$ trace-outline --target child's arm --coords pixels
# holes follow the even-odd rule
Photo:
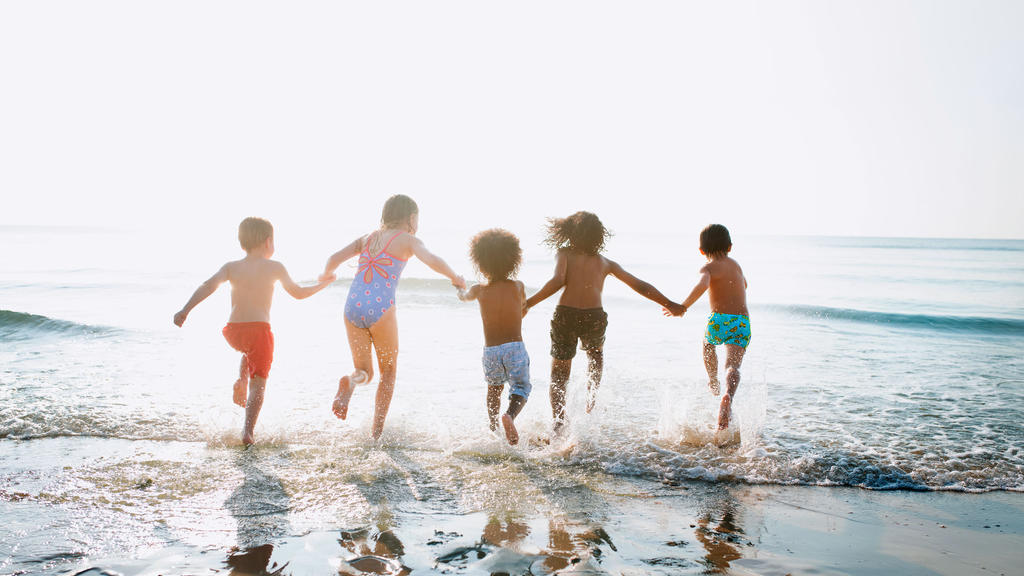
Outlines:
[[[552,295],[565,286],[566,281],[567,261],[567,257],[564,252],[560,251],[555,255],[555,269],[552,278],[539,290],[525,301],[524,308],[524,313],[534,306]]]
[[[196,290],[183,308],[174,315],[173,321],[176,326],[181,327],[185,321],[188,315],[194,307],[214,293],[219,286],[228,280],[228,272],[229,264],[225,264],[215,274],[200,285]]]
[[[710,287],[711,277],[710,271],[706,265],[700,269],[700,278],[690,294],[682,303],[684,310],[687,309],[701,297],[704,293]]]
[[[326,272],[320,275],[317,284],[308,286],[301,286],[292,280],[283,264],[275,262],[278,268],[276,272],[276,279],[280,281],[282,286],[289,295],[296,299],[305,299],[315,294],[330,285],[337,277],[331,272]]]
[[[348,245],[330,256],[326,264],[321,278],[332,276],[336,269],[344,262],[360,253],[362,249],[362,244],[365,237],[359,237]]]
[[[461,276],[457,275],[443,259],[429,251],[424,244],[419,238],[411,237],[413,254],[433,270],[450,279],[453,286],[460,289],[465,290],[466,286],[465,280]]]
[[[628,286],[638,293],[670,310],[678,309],[678,305],[666,297],[652,285],[634,276],[626,271],[618,264],[609,260],[610,267],[609,272]]]
[[[480,290],[480,284],[476,284],[467,290],[465,289],[460,289],[458,292],[458,296],[460,300],[466,302],[474,300],[478,298]]]

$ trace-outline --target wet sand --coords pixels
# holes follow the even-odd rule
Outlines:
[[[1024,495],[1008,492],[981,493],[877,491],[837,487],[782,486],[695,482],[671,483],[588,470],[585,483],[569,468],[518,460],[512,455],[471,456],[481,464],[458,482],[441,478],[411,451],[385,447],[368,451],[369,457],[385,459],[397,474],[344,476],[330,467],[330,450],[311,447],[259,447],[249,451],[194,443],[59,438],[0,444],[0,516],[0,574],[36,573],[53,574],[535,574],[1017,574],[1024,554]],[[190,466],[217,466],[225,461],[231,465],[206,476],[191,477]],[[436,491],[438,481],[456,486],[457,499],[448,500]],[[167,473],[152,476],[154,462]]]

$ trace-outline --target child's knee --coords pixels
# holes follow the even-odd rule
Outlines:
[[[350,377],[352,384],[357,385],[361,385],[366,384],[372,381],[374,373],[372,367],[368,369],[364,369],[356,368],[352,373]]]
[[[738,368],[734,366],[731,366],[726,369],[726,375],[727,379],[733,379],[738,381],[740,378],[740,372]]]

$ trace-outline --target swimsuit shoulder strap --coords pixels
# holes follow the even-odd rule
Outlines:
[[[401,236],[404,232],[403,231],[399,231],[391,237],[380,252],[379,253],[387,252],[391,244],[397,237]]]

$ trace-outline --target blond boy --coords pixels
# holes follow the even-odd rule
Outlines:
[[[239,242],[247,254],[243,259],[226,263],[210,278],[200,285],[183,308],[174,315],[174,323],[181,328],[193,308],[213,293],[225,282],[231,283],[232,310],[227,324],[222,332],[228,343],[242,354],[239,376],[234,385],[233,402],[246,410],[242,439],[244,445],[254,444],[253,431],[262,406],[266,383],[273,358],[274,338],[270,328],[270,310],[275,283],[279,282],[290,295],[297,299],[304,299],[322,290],[334,280],[333,275],[323,276],[314,286],[300,286],[293,281],[281,263],[270,259],[275,250],[272,224],[265,219],[249,217],[240,223],[238,231]]]

